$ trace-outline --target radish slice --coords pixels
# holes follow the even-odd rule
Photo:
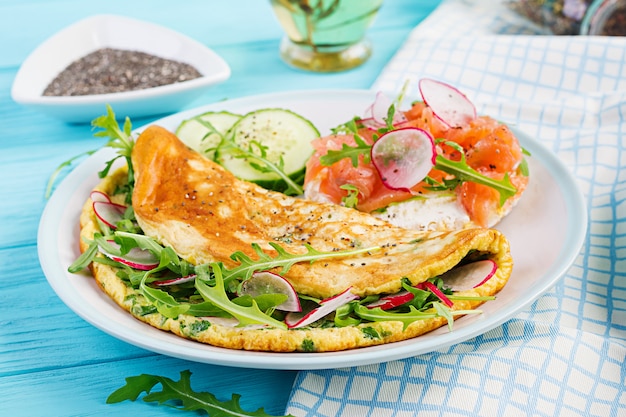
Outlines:
[[[438,297],[445,305],[449,307],[453,307],[454,303],[435,285],[429,281],[425,281],[417,285],[416,287],[421,289],[430,291]]]
[[[349,287],[347,290],[333,297],[321,301],[320,306],[306,313],[296,313],[292,312],[287,314],[285,318],[285,322],[289,328],[297,328],[306,326],[316,321],[333,312],[338,308],[351,301],[360,298],[356,295],[351,293]]]
[[[366,305],[366,307],[371,309],[379,307],[384,310],[392,309],[410,301],[413,300],[414,296],[411,292],[407,291],[401,291],[401,292],[383,297],[378,300],[373,302]]]
[[[431,79],[421,79],[419,83],[420,92],[425,103],[430,107],[437,118],[450,127],[461,127],[465,126],[471,121],[476,118],[476,109],[472,102],[462,93],[457,89],[445,83]]]
[[[374,101],[370,107],[365,111],[366,116],[365,120],[370,120],[374,126],[383,127],[387,125],[387,120],[389,109],[393,103],[384,93],[378,92]],[[392,120],[392,124],[402,123],[407,120],[404,114],[396,108]]]
[[[485,283],[494,276],[497,269],[497,265],[495,261],[491,260],[481,260],[464,265],[453,269],[440,276],[443,279],[446,286],[455,291],[461,291],[479,287]]]
[[[97,217],[108,226],[113,229],[117,228],[116,224],[123,219],[123,216],[127,208],[126,206],[104,201],[93,201],[93,209]]]
[[[375,121],[373,117],[367,117],[369,118],[359,119],[358,122],[362,125],[369,130],[373,131],[377,131],[381,126],[380,124]]]
[[[371,159],[379,174],[384,184],[388,189],[409,191],[414,186],[424,179],[435,165],[436,151],[434,140],[431,134],[419,128],[409,127],[391,131],[384,134],[373,144],[371,151]]]
[[[271,272],[264,271],[262,272],[256,272],[248,279],[242,283],[239,295],[249,295],[253,297],[263,294],[284,294],[289,297],[285,302],[277,306],[276,309],[284,311],[299,312],[302,310],[298,296],[292,285],[286,279],[279,275]]]
[[[131,249],[128,253],[123,256],[112,254],[100,247],[99,249],[104,255],[113,260],[138,270],[150,270],[156,268],[159,264],[159,259],[149,251],[136,247]],[[111,240],[106,241],[112,246],[118,249],[121,247],[117,243]]]
[[[195,280],[196,276],[195,274],[194,274],[183,277],[175,278],[171,279],[156,281],[152,283],[159,286],[169,286],[174,285],[181,284]]]
[[[90,197],[93,202],[104,202],[111,203],[111,201],[110,197],[106,194],[100,191],[93,191],[90,193]]]

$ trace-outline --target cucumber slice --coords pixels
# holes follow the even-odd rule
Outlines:
[[[183,121],[176,130],[176,134],[186,145],[213,160],[215,155],[215,150],[221,142],[223,137],[234,124],[241,119],[241,116],[227,111],[222,111],[218,112],[207,112]]]
[[[228,133],[228,138],[240,148],[253,151],[256,155],[262,155],[257,143],[264,147],[265,158],[278,165],[282,157],[284,173],[293,180],[302,182],[306,163],[314,151],[310,141],[320,136],[319,131],[311,122],[302,116],[289,110],[277,108],[268,108],[251,112],[243,116],[236,122]],[[239,178],[256,183],[266,188],[283,191],[287,184],[274,172],[264,172],[254,167],[255,164],[262,165],[260,161],[254,161],[239,157],[230,148],[226,146],[217,150],[216,160]]]

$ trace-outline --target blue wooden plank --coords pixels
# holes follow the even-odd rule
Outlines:
[[[161,375],[178,381],[182,370],[191,370],[191,387],[198,392],[212,392],[220,401],[229,400],[233,393],[241,394],[241,404],[244,409],[251,411],[263,406],[269,414],[278,415],[283,413],[296,373],[292,371],[278,371],[231,368],[195,363],[158,355],[153,357],[107,362],[40,372],[34,372],[0,378],[0,415],[13,417],[30,416],[118,416],[140,415],[161,416],[184,416],[186,413],[142,401],[113,404],[105,404],[106,399],[111,393],[125,384],[125,378],[142,374]],[[157,392],[162,387],[156,386]]]

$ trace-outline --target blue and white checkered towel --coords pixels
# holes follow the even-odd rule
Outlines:
[[[329,370],[303,371],[297,377],[287,411],[296,416],[403,416],[603,416],[626,416],[626,38],[509,35],[517,30],[498,14],[462,1],[452,0],[444,3],[414,31],[371,88],[397,94],[408,79],[435,78],[450,83],[472,98],[479,112],[513,123],[529,134],[540,138],[568,165],[580,184],[588,205],[589,231],[583,249],[572,268],[557,285],[509,322],[471,340],[422,356],[375,365]],[[411,84],[409,94],[418,97],[416,82]]]

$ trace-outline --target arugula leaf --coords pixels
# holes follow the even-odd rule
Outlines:
[[[140,234],[118,231],[114,233],[116,242],[121,245],[122,254],[128,253],[128,251],[134,247],[138,247],[141,249],[148,250],[158,257],[161,257],[161,255],[164,250],[163,246],[159,245],[155,240],[147,236]]]
[[[263,324],[282,329],[287,329],[286,324],[267,315],[260,310],[255,300],[252,300],[252,306],[244,306],[236,304],[229,299],[224,287],[224,281],[222,275],[222,264],[213,263],[209,265],[203,265],[196,267],[197,276],[195,282],[195,287],[203,298],[239,320],[239,326],[243,326],[253,324]],[[210,275],[212,270],[214,279],[215,285],[211,286],[206,283],[207,279]]]
[[[186,314],[190,307],[190,304],[186,303],[180,303],[168,293],[164,291],[146,285],[146,280],[149,275],[150,274],[146,273],[143,280],[141,281],[139,289],[144,296],[152,305],[156,307],[159,313],[168,318],[176,319],[181,314]]]
[[[445,172],[454,175],[456,180],[462,182],[468,181],[488,186],[499,192],[500,196],[499,203],[501,207],[510,197],[516,196],[517,190],[510,180],[507,172],[502,180],[498,180],[485,176],[467,165],[465,155],[461,151],[461,161],[453,161],[440,155],[436,155],[436,162],[434,168]]]
[[[267,158],[267,151],[268,147],[263,145],[257,141],[251,141],[247,149],[238,145],[232,140],[227,138],[223,138],[219,146],[219,151],[227,152],[235,158],[243,159],[247,159],[250,166],[260,172],[267,173],[272,172],[278,175],[286,183],[287,188],[283,193],[287,195],[299,195],[303,194],[303,188],[287,175],[284,170],[284,162],[281,156],[277,164],[271,161]],[[258,152],[254,152],[255,146]]]
[[[128,168],[128,186],[124,191],[126,194],[127,204],[131,202],[132,191],[134,184],[134,172],[131,159],[132,151],[134,144],[134,140],[132,136],[132,125],[129,117],[126,116],[123,128],[120,128],[111,106],[107,104],[107,114],[94,119],[91,124],[93,128],[100,128],[101,130],[94,133],[94,137],[108,137],[109,141],[103,146],[117,149],[118,156],[107,162],[105,168],[97,174],[103,179],[109,172],[113,164],[118,158],[123,157],[126,161]]]
[[[320,157],[320,163],[325,166],[329,166],[345,158],[350,158],[352,162],[353,167],[357,167],[359,163],[359,157],[362,156],[365,164],[369,163],[371,159],[371,146],[362,139],[356,132],[354,135],[356,146],[350,146],[343,142],[341,150],[328,150],[326,154]]]
[[[197,411],[202,410],[212,417],[280,417],[268,415],[263,408],[250,412],[242,409],[239,402],[241,396],[234,393],[229,401],[219,401],[215,395],[208,392],[196,392],[192,389],[190,380],[191,374],[190,370],[180,371],[180,380],[176,381],[162,376],[143,374],[126,378],[126,384],[109,395],[106,401],[107,404],[119,403],[126,400],[136,401],[143,392],[146,392],[143,402],[153,402],[184,411]],[[162,391],[153,391],[154,387],[160,383]],[[281,417],[295,417],[290,415]]]
[[[95,241],[91,241],[88,248],[68,267],[68,272],[72,273],[76,273],[88,267],[91,262],[98,252],[98,245]]]
[[[410,311],[404,313],[385,311],[379,307],[371,309],[356,303],[354,307],[354,311],[356,315],[363,319],[374,322],[383,321],[400,321],[404,324],[403,331],[412,323],[416,321],[439,317],[438,312],[425,312],[417,310],[413,305],[409,306]]]
[[[452,326],[455,316],[471,314],[478,314],[483,312],[480,310],[452,310],[445,306],[439,302],[432,302],[433,308],[423,311],[419,310],[412,305],[409,305],[409,312],[384,311],[379,307],[371,309],[359,304],[354,304],[354,313],[363,319],[375,322],[378,321],[400,321],[404,324],[403,331],[412,323],[421,320],[442,317],[447,318],[449,330],[452,330]]]
[[[342,197],[342,201],[345,207],[351,208],[355,208],[357,206],[358,202],[359,188],[351,184],[344,184],[339,187],[349,192],[346,196]]]
[[[273,242],[268,243],[278,254],[274,259],[269,255],[257,244],[253,242],[252,247],[258,256],[259,260],[254,260],[241,251],[236,252],[231,255],[231,259],[240,263],[240,265],[231,269],[223,268],[223,276],[225,283],[235,278],[240,278],[243,280],[250,278],[254,272],[268,270],[279,267],[282,267],[280,274],[286,273],[295,263],[304,262],[313,262],[319,260],[332,258],[343,257],[376,251],[380,249],[378,246],[374,247],[328,252],[320,252],[307,244],[303,244],[307,251],[305,254],[293,254],[289,253],[281,246]]]

